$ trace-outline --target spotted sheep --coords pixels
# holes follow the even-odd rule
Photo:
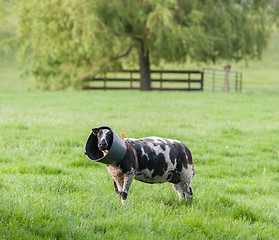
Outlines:
[[[123,160],[117,164],[108,164],[107,169],[112,176],[114,181],[114,188],[117,195],[121,197],[122,205],[126,201],[129,189],[133,180],[133,179],[150,184],[169,182],[173,184],[173,188],[178,194],[180,200],[192,198],[193,194],[191,187],[191,180],[194,175],[194,169],[192,156],[190,151],[182,142],[175,140],[156,137],[148,137],[146,138],[138,139],[128,138],[124,139],[127,146],[127,151]],[[98,148],[106,155],[113,141],[111,129],[100,129],[97,134]]]

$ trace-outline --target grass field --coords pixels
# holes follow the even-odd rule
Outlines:
[[[274,93],[267,94],[261,93],[246,94],[163,92],[140,92],[94,91],[90,92],[0,92],[0,239],[278,239],[279,233],[279,123],[278,94]],[[177,194],[169,183],[153,185],[133,181],[126,205],[122,207],[121,202],[114,192],[111,178],[106,169],[105,165],[91,162],[84,154],[84,146],[92,127],[96,127],[109,124],[118,135],[123,131],[127,133],[127,137],[159,136],[181,140],[192,150],[196,173],[192,183],[194,197],[191,203],[179,202]]]
[[[28,92],[30,78],[22,74],[24,68],[17,63],[13,54],[7,55],[0,49],[0,239],[177,239],[279,239],[279,107],[279,74],[279,32],[275,32],[272,36],[268,49],[264,52],[262,61],[252,60],[246,67],[245,62],[232,63],[232,70],[242,71],[244,75],[243,94],[200,92],[191,93],[179,92],[100,91],[84,92]],[[192,150],[196,174],[192,183],[194,195],[192,202],[179,202],[177,194],[169,183],[150,185],[134,181],[131,188],[126,205],[122,207],[121,202],[114,192],[111,178],[106,169],[105,165],[91,162],[84,154],[84,146],[92,128],[108,124],[117,133],[126,132],[128,137],[139,138],[149,136],[157,136],[177,139],[183,142]],[[227,61],[213,65],[199,65],[188,63],[184,66],[164,65],[163,69],[201,69],[205,67],[214,67],[221,68]],[[0,27],[0,40],[13,30]]]

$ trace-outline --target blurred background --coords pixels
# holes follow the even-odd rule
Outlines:
[[[92,79],[98,74],[114,70],[132,69],[144,71],[138,76],[141,82],[140,89],[150,89],[148,83],[150,76],[147,70],[193,70],[204,71],[204,91],[225,91],[224,83],[225,79],[225,66],[230,66],[231,90],[234,89],[235,71],[242,75],[242,92],[279,92],[279,44],[278,17],[278,0],[264,1],[166,1],[162,2],[152,1],[78,1],[58,0],[44,1],[24,0],[20,1],[10,0],[0,0],[0,91],[50,90],[69,89],[79,90],[83,88],[84,80]],[[216,80],[216,86],[212,85]],[[112,76],[117,77],[117,73]]]

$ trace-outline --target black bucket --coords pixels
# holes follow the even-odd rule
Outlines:
[[[107,126],[97,128],[93,129],[87,140],[85,147],[85,153],[88,157],[90,160],[106,164],[112,164],[116,165],[117,164],[124,159],[125,155],[126,155],[127,149],[125,141],[118,136],[111,128]],[[113,135],[113,141],[111,146],[106,155],[104,155],[102,151],[99,150],[98,145],[97,137],[95,131],[99,131],[101,129],[108,129],[112,131]]]

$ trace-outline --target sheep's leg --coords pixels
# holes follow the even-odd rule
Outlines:
[[[114,177],[114,189],[117,195],[120,196],[120,194],[122,191],[123,186],[124,182],[124,180],[125,179],[121,178]]]
[[[173,184],[173,188],[178,194],[180,202],[184,197],[183,188],[182,190],[181,183],[177,183],[179,184]]]
[[[174,190],[178,193],[179,199],[182,200],[183,198],[187,199],[191,199],[193,195],[192,188],[191,190],[190,184],[191,186],[191,181],[193,174],[193,170],[189,168],[190,169],[187,169],[183,168],[180,175],[180,182],[176,184],[173,184],[173,186]]]
[[[133,173],[127,173],[129,174],[124,174],[124,182],[122,190],[120,193],[120,197],[121,197],[122,204],[124,204],[127,198],[128,192],[132,182],[135,176],[135,174]]]
[[[115,192],[119,197],[120,195],[120,190],[119,192],[118,187],[116,181],[114,181],[114,188]]]

